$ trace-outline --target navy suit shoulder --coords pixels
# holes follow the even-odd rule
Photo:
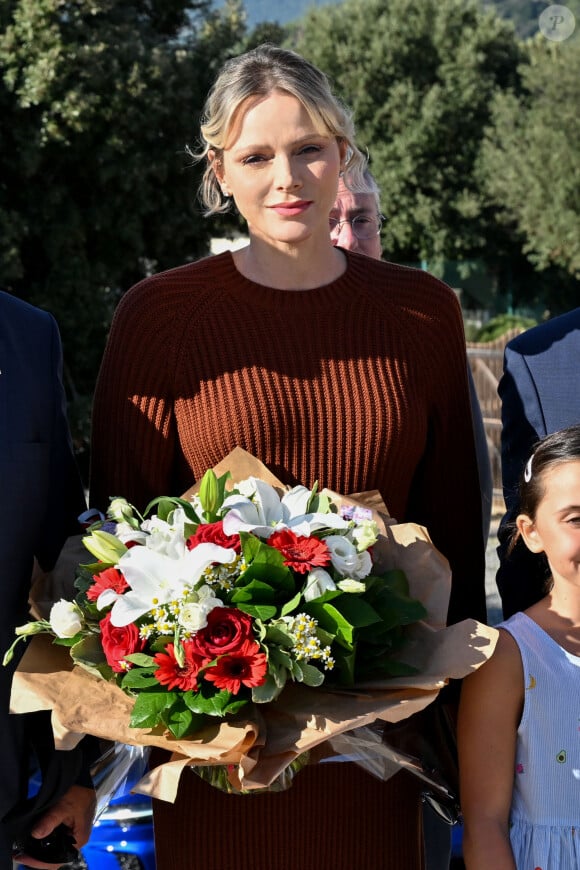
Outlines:
[[[520,541],[508,556],[509,543],[519,509],[518,489],[521,472],[536,442],[550,433],[580,421],[580,392],[576,386],[580,362],[580,307],[530,329],[510,341],[506,347],[504,357],[504,370],[498,389],[502,406],[502,424],[501,447],[503,492],[507,510],[500,524],[498,553],[500,562],[497,579],[505,617],[534,603],[544,594],[547,568],[544,558],[532,555]]]

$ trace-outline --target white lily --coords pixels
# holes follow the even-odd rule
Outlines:
[[[125,544],[129,542],[135,542],[140,544],[144,544],[147,538],[147,534],[140,529],[134,527],[125,521],[122,521],[117,523],[115,530],[115,536]]]
[[[366,551],[358,552],[355,545],[343,536],[329,536],[323,539],[330,552],[331,560],[333,567],[345,578],[349,578],[360,580],[367,576],[370,572],[372,567],[372,560],[370,554]]]
[[[170,516],[171,523],[166,522],[155,515],[142,523],[142,528],[147,534],[144,545],[149,549],[176,559],[182,558],[187,551],[184,534],[184,527],[186,520],[186,515],[182,508],[176,508]]]
[[[336,513],[305,513],[312,492],[304,486],[297,486],[285,493],[281,499],[273,487],[255,478],[250,478],[238,486],[242,494],[229,496],[225,499],[222,508],[226,512],[223,522],[224,532],[229,535],[237,534],[241,531],[251,532],[261,538],[267,538],[275,531],[289,528],[296,534],[308,537],[314,530],[322,528],[345,529],[350,524]]]
[[[231,563],[236,557],[235,551],[209,543],[202,543],[191,551],[186,550],[182,557],[177,559],[145,547],[133,547],[119,561],[118,566],[130,587],[128,591],[120,595],[112,593],[117,596],[111,611],[111,624],[117,627],[126,626],[157,607],[182,597],[186,587],[194,586],[200,579],[206,568],[213,563]],[[97,604],[100,608],[101,599],[111,590],[107,590],[99,598]]]

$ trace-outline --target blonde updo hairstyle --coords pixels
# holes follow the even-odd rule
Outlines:
[[[364,189],[363,174],[367,160],[356,145],[354,125],[349,111],[332,92],[327,75],[296,53],[270,44],[264,44],[226,62],[208,94],[203,113],[201,127],[202,147],[194,158],[207,161],[200,188],[200,197],[207,215],[228,211],[230,199],[223,195],[214,167],[219,165],[243,103],[251,98],[265,98],[275,90],[296,97],[305,108],[317,129],[345,144],[344,180],[348,187],[355,192],[359,187]]]

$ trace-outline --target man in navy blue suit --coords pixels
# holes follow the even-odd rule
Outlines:
[[[14,628],[28,621],[28,601],[34,558],[46,572],[52,568],[66,537],[80,531],[76,517],[85,509],[84,493],[74,459],[66,416],[64,392],[61,379],[62,357],[58,328],[52,316],[0,290],[0,650],[3,655],[14,639]],[[82,751],[55,752],[48,714],[9,715],[11,676],[21,654],[19,650],[9,667],[0,667],[0,870],[12,870],[12,842],[20,821],[26,824],[37,838],[46,836],[62,821],[71,828],[79,846],[90,836],[95,795]],[[46,773],[42,801],[26,802],[29,765],[34,753]],[[27,867],[56,866],[26,858]]]
[[[547,563],[533,554],[520,541],[509,554],[509,543],[515,520],[519,512],[518,481],[535,443],[546,435],[580,421],[580,307],[526,331],[507,344],[504,357],[504,371],[498,390],[502,403],[502,432],[501,447],[503,488],[506,510],[498,531],[500,564],[497,576],[497,583],[502,601],[504,617],[525,609],[543,596],[548,575]]]

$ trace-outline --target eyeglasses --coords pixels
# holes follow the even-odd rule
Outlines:
[[[372,238],[380,233],[381,228],[384,216],[380,214],[375,217],[360,214],[351,219],[339,220],[333,218],[329,218],[330,236],[338,239],[341,229],[344,224],[350,224],[353,234],[360,240],[367,240]]]

